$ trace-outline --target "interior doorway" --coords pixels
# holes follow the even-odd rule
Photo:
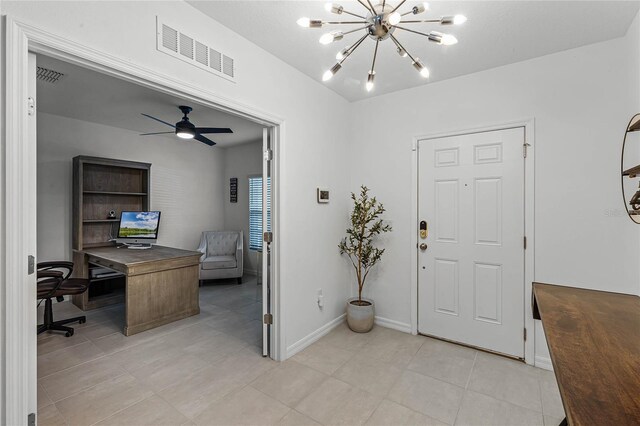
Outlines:
[[[36,162],[35,115],[36,97],[27,84],[27,76],[35,82],[34,62],[29,60],[29,52],[42,54],[155,90],[171,96],[177,96],[192,104],[220,110],[255,122],[268,129],[273,136],[269,164],[273,186],[272,196],[273,218],[271,241],[271,257],[268,280],[272,285],[269,304],[277,313],[278,287],[278,203],[279,197],[278,178],[280,134],[279,129],[282,119],[258,112],[253,108],[219,98],[212,94],[179,86],[175,81],[142,69],[133,68],[124,61],[93,54],[75,43],[51,36],[12,20],[7,20],[7,52],[12,58],[7,67],[7,110],[6,151],[4,172],[6,185],[6,208],[2,218],[13,227],[6,233],[5,246],[14,248],[11,254],[5,252],[7,293],[12,302],[4,305],[7,323],[22,325],[4,328],[5,339],[14,343],[4,360],[5,371],[13,371],[7,379],[7,389],[24,389],[24,392],[6,395],[7,406],[6,418],[8,422],[21,423],[23,412],[35,412],[36,402],[36,287],[35,270],[37,245],[36,241],[37,215],[33,207],[36,203]],[[271,358],[280,359],[282,344],[279,332],[279,316],[275,316],[270,335]],[[22,108],[25,99],[29,99],[29,109]]]
[[[524,359],[525,355],[525,173],[526,150],[524,126],[506,129],[418,140],[418,214],[419,227],[417,263],[417,332]]]

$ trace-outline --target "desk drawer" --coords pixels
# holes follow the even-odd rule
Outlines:
[[[121,272],[125,274],[127,273],[127,269],[125,265],[120,264],[105,260],[105,259],[100,258],[92,256],[88,256],[88,262],[102,266]]]

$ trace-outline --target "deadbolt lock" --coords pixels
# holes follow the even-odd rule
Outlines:
[[[428,247],[426,243],[421,243],[419,246],[419,247],[421,251],[425,251]]]

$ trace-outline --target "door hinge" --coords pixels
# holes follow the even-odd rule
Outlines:
[[[269,150],[264,151],[264,160],[267,161],[271,161],[273,156],[272,150],[271,149],[267,149]]]
[[[33,116],[35,113],[35,99],[32,97],[28,97],[27,102],[27,106],[28,114],[29,116]]]
[[[531,146],[530,144],[525,141],[523,145],[523,157],[526,158],[527,158],[528,151],[528,147]]]
[[[33,255],[29,255],[28,258],[28,275],[30,275],[34,273],[35,271],[35,258]]]
[[[268,314],[264,314],[263,319],[263,323],[269,325],[273,324],[273,317],[271,313],[266,313]]]
[[[271,243],[273,240],[273,236],[272,232],[265,232],[263,235],[263,241],[267,243]]]
[[[524,341],[528,340],[527,339],[527,329],[525,328],[523,329],[523,333]]]
[[[36,414],[34,413],[30,413],[28,414],[27,425],[30,426],[35,426],[36,424]]]
[[[525,235],[523,238],[523,244],[525,251],[527,248],[527,238]]]

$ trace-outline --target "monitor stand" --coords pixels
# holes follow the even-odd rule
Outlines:
[[[129,249],[139,249],[137,250],[144,249],[149,249],[153,246],[150,244],[128,244],[127,247]]]

